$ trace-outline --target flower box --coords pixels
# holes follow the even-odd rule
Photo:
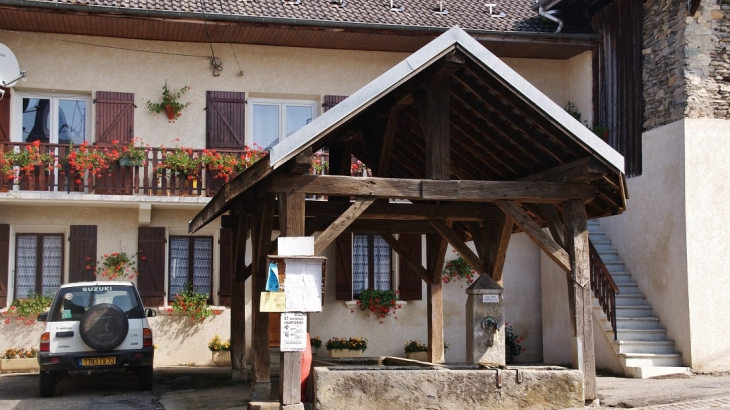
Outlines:
[[[330,350],[329,351],[329,357],[361,357],[362,355],[362,351],[360,350],[356,350],[336,349],[332,349]]]
[[[39,364],[37,358],[21,358],[19,359],[0,359],[0,373],[12,373],[31,372],[35,372],[39,371]]]
[[[218,366],[230,366],[231,364],[231,358],[230,351],[218,351],[216,352],[212,352],[212,359],[215,365]]]
[[[410,353],[406,353],[406,358],[408,359],[426,362],[428,362],[428,352],[408,352]]]

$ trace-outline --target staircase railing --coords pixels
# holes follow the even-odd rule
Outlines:
[[[620,293],[619,289],[594,246],[589,239],[590,253],[589,252],[590,265],[591,289],[592,287],[594,294],[612,326],[614,335],[614,340],[617,340],[616,307],[615,296]]]

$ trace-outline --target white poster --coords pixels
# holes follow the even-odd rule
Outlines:
[[[286,277],[285,282],[286,304],[286,308],[288,312],[322,312],[322,260],[318,259],[286,259]]]
[[[280,342],[280,351],[284,352],[303,351],[306,349],[307,335],[307,315],[304,313],[281,313]]]

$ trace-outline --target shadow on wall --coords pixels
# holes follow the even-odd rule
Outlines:
[[[204,328],[206,323],[215,318],[193,321],[186,317],[173,315],[171,316],[158,316],[155,320],[154,326],[160,335],[164,335],[167,337],[171,337],[177,340],[182,340],[191,337]]]
[[[40,335],[43,331],[45,322],[36,322],[30,325],[23,321],[18,320],[15,317],[4,318],[0,325],[0,355],[5,349],[12,348],[25,348],[34,347],[38,348]],[[10,319],[7,324],[7,319]]]

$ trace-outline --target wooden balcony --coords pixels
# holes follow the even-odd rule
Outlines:
[[[163,152],[170,149],[148,148],[146,164],[138,166],[124,166],[117,162],[112,163],[109,169],[98,175],[87,174],[83,179],[71,173],[70,166],[64,162],[70,150],[69,145],[51,144],[40,144],[39,152],[52,154],[58,167],[53,172],[37,167],[27,175],[21,171],[19,181],[5,178],[0,179],[0,192],[11,191],[15,189],[22,191],[35,191],[97,194],[102,195],[188,196],[210,197],[214,195],[224,183],[223,179],[216,177],[216,173],[200,165],[195,177],[180,176],[168,169],[158,168],[163,160]],[[6,152],[15,149],[25,149],[26,143],[0,143],[0,152]],[[217,150],[217,152],[239,155],[243,154],[244,150]],[[191,157],[201,157],[203,149],[192,150]]]

